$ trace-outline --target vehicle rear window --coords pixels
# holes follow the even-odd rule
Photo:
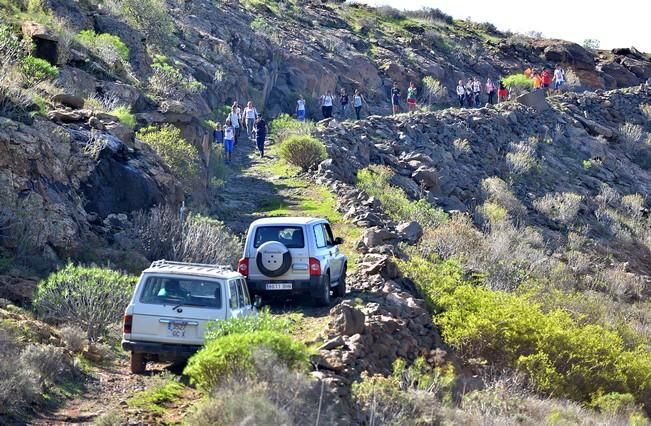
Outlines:
[[[160,305],[177,304],[181,304],[184,306],[196,306],[217,309],[221,309],[223,305],[222,297],[222,293],[223,282],[197,278],[173,277],[151,276],[146,279],[140,298],[140,302],[146,304],[156,304]]]
[[[277,241],[283,243],[288,248],[304,248],[304,239],[303,230],[301,227],[291,226],[261,226],[256,229],[254,240],[254,247],[258,248],[264,243],[271,241]]]

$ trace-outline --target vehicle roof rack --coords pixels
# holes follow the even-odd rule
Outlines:
[[[160,268],[166,266],[190,267],[201,268],[206,268],[219,270],[226,271],[233,271],[232,267],[229,265],[211,264],[207,264],[186,262],[170,261],[162,259],[154,261],[150,266],[152,268]]]

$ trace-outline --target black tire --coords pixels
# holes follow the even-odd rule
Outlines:
[[[131,352],[130,363],[130,370],[132,374],[143,374],[146,370],[146,361],[143,353],[139,353]]]
[[[338,285],[334,288],[333,293],[334,297],[345,297],[346,291],[346,279],[347,265],[344,265],[342,273],[338,281]]]
[[[326,276],[321,289],[320,296],[316,297],[314,301],[316,306],[321,307],[330,307],[330,274],[326,275]]]
[[[256,265],[261,273],[268,277],[274,278],[280,276],[284,274],[288,271],[291,266],[292,262],[291,253],[287,250],[282,256],[282,261],[281,265],[278,269],[274,270],[270,270],[265,267],[262,258],[262,253],[259,249],[256,255]]]

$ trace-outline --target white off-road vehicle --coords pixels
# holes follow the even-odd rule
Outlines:
[[[320,306],[328,306],[330,302],[330,293],[340,297],[346,294],[346,281],[347,258],[337,247],[344,242],[341,238],[334,238],[330,224],[325,219],[304,217],[278,217],[255,220],[250,226],[247,234],[243,257],[239,262],[238,269],[241,274],[246,277],[250,292],[255,295],[266,296],[272,295],[307,294]]]
[[[203,345],[207,325],[210,321],[223,320],[233,317],[254,315],[258,312],[251,300],[244,277],[227,266],[174,262],[162,260],[154,262],[142,273],[130,303],[125,312],[122,345],[122,349],[131,353],[131,372],[140,373],[145,371],[147,361],[179,361],[187,359]]]

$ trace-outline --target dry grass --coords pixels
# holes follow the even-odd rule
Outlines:
[[[583,197],[574,193],[564,192],[566,193],[561,193],[547,194],[543,197],[535,200],[533,204],[536,210],[542,213],[551,219],[559,222],[565,225],[571,225],[573,224],[582,205]]]
[[[453,143],[454,148],[457,153],[460,154],[467,154],[471,152],[470,142],[466,139],[456,139]]]
[[[507,212],[515,218],[523,217],[526,213],[526,209],[522,203],[515,197],[511,191],[508,184],[498,177],[490,177],[492,178],[487,178],[482,181],[482,188],[488,199],[488,200],[501,206],[507,210]]]

